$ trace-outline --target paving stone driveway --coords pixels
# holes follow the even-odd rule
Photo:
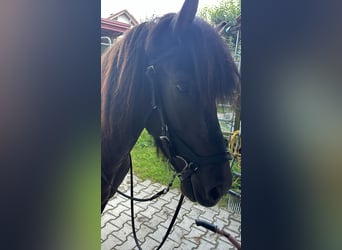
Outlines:
[[[192,202],[185,198],[174,227],[162,248],[166,250],[171,249],[182,249],[186,250],[195,249],[207,250],[212,249],[235,249],[231,243],[224,237],[209,231],[202,227],[196,226],[195,219],[204,219],[224,229],[241,242],[241,219],[240,215],[231,213],[226,209],[216,207],[206,208]],[[167,229],[176,208],[180,194],[177,189],[171,189],[170,192],[151,202],[139,202],[135,203],[135,221],[137,232],[137,236],[141,244],[142,250],[156,249],[163,237]],[[131,227],[130,210],[130,201],[117,193],[108,203],[102,215],[101,222],[101,250],[110,250],[108,249],[122,250],[137,249],[133,236]],[[142,181],[134,175],[134,192],[137,197],[149,197],[164,188],[164,186],[147,180]],[[129,194],[129,174],[127,176],[119,189]]]

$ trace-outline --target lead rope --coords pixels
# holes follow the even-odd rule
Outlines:
[[[219,229],[217,226],[210,223],[206,221],[197,219],[195,221],[197,226],[201,226],[213,232],[224,236],[239,250],[241,249],[241,244],[231,235],[227,232],[222,229]]]
[[[130,193],[131,197],[124,195],[126,197],[130,199],[131,209],[131,215],[132,229],[135,242],[139,250],[142,250],[138,239],[136,233],[135,223],[134,216],[134,201],[145,201],[152,200],[151,198],[155,197],[154,196],[158,197],[166,190],[167,190],[165,193],[169,190],[170,186],[160,192],[152,197],[148,199],[142,199],[134,198],[133,181],[133,167],[132,162],[130,156],[130,186],[131,184]],[[175,213],[163,238],[161,243],[160,244],[157,249],[159,250],[163,245],[168,237],[169,234],[173,226],[178,215],[184,199],[184,195],[182,194],[181,194]],[[171,186],[176,175],[174,175],[171,182]],[[159,195],[157,194],[162,193]]]
[[[144,202],[151,201],[161,196],[162,195],[167,193],[170,189],[173,184],[174,181],[176,176],[177,176],[177,173],[174,173],[171,180],[166,188],[165,188],[152,196],[148,198],[137,198],[131,195],[131,196],[128,195],[124,193],[119,190],[117,190],[118,193],[124,197],[128,199],[140,202]],[[132,181],[131,179],[131,183],[133,183]]]

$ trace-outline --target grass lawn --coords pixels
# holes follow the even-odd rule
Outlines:
[[[165,159],[161,155],[158,157],[156,152],[156,148],[154,144],[153,138],[152,138],[145,129],[143,131],[138,140],[131,153],[132,157],[133,167],[134,172],[137,176],[143,180],[149,179],[156,182],[160,183],[164,185],[168,185],[173,175],[173,171],[169,168],[167,163]],[[179,187],[179,181],[176,177],[173,187]]]
[[[149,179],[152,181],[157,182],[164,185],[168,185],[172,177],[173,172],[167,164],[166,160],[161,156],[157,157],[156,148],[153,139],[145,129],[140,136],[138,140],[131,153],[132,157],[133,166],[134,174],[143,180]],[[228,195],[225,195],[218,204],[222,207],[227,207]],[[177,187],[179,189],[180,184],[178,178],[176,178],[173,187]],[[233,166],[233,172],[237,167],[238,166]]]

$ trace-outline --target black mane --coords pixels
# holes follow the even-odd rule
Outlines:
[[[213,99],[226,100],[230,98],[236,88],[239,78],[239,74],[228,47],[214,28],[199,18],[196,17],[194,21],[187,31],[180,34],[173,34],[171,24],[173,17],[177,14],[171,13],[153,21],[143,23],[133,28],[129,31],[111,48],[102,56],[102,84],[101,88],[103,113],[101,119],[103,124],[114,120],[118,121],[124,116],[133,113],[131,109],[135,106],[134,102],[140,98],[142,94],[149,90],[146,83],[145,70],[149,64],[156,64],[171,58],[176,58],[180,62],[187,62],[189,65],[189,70],[193,71],[197,90],[204,104]],[[122,110],[117,110],[118,105],[122,106]],[[107,117],[110,119],[105,121],[103,117]],[[115,118],[111,118],[114,114]]]

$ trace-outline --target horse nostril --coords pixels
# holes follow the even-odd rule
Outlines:
[[[212,189],[209,191],[209,196],[214,200],[218,200],[220,198],[221,194],[221,193],[218,187],[216,187]]]

